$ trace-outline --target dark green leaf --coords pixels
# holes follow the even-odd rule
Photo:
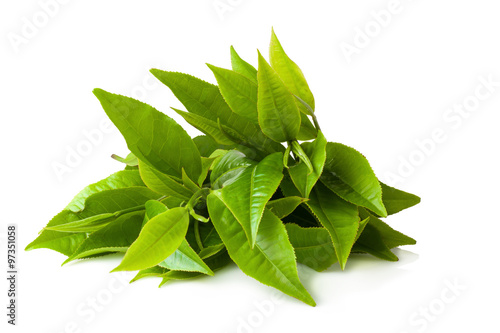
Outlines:
[[[382,199],[388,215],[394,214],[420,203],[420,198],[417,196],[407,192],[402,191],[384,184],[380,183],[382,190]]]

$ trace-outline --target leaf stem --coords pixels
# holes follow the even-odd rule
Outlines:
[[[195,236],[198,247],[202,250],[204,249],[203,243],[201,239],[199,228],[199,221],[197,220],[195,220],[194,224],[194,228]]]

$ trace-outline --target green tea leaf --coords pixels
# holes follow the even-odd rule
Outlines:
[[[398,257],[393,253],[392,253],[390,249],[384,242],[379,232],[372,224],[368,223],[365,227],[359,238],[354,245],[352,249],[353,252],[365,252],[370,254],[381,259],[391,261],[398,261]]]
[[[209,275],[214,275],[211,269],[207,266],[196,252],[191,248],[186,240],[183,240],[181,244],[177,250],[167,258],[163,261],[158,264],[160,266],[172,270],[181,271],[198,272]]]
[[[285,224],[290,242],[295,250],[295,254],[297,258],[297,262],[301,263],[319,272],[323,271],[338,261],[329,232],[324,228],[304,228],[292,223]]]
[[[319,220],[323,226],[327,229],[331,236],[340,265],[341,269],[344,269],[356,236],[359,225],[359,218],[356,206],[342,199],[333,193],[320,183],[317,183],[310,195],[310,199],[306,204],[312,211]]]
[[[213,121],[207,118],[197,115],[197,114],[184,111],[174,108],[171,109],[181,116],[191,125],[200,131],[214,139],[218,143],[224,145],[234,145],[234,142],[226,135],[221,131],[218,125],[217,121]]]
[[[297,196],[288,196],[280,199],[272,200],[267,203],[266,207],[279,218],[281,219],[287,216],[293,212],[299,205],[308,200]]]
[[[301,70],[287,55],[273,30],[270,45],[270,62],[272,67],[279,75],[285,84],[292,93],[298,96],[303,100],[314,110],[315,106],[315,101],[313,95]]]
[[[192,191],[172,178],[172,177],[157,170],[151,167],[145,163],[140,160],[139,163],[139,171],[142,179],[148,188],[160,194],[177,197],[184,200],[189,200],[193,193]]]
[[[214,74],[219,85],[219,89],[227,104],[228,104],[232,111],[250,120],[255,124],[258,124],[257,101],[257,93],[258,91],[257,84],[244,76],[234,71],[229,70],[214,66],[208,65]]]
[[[256,84],[257,84],[257,70],[251,65],[245,61],[238,55],[233,46],[231,46],[231,62],[233,71],[234,71],[244,76]]]
[[[63,232],[93,232],[103,227],[122,215],[134,211],[144,211],[144,203],[149,200],[158,199],[158,194],[145,187],[128,187],[122,188],[107,190],[93,194],[86,199],[84,208],[80,211],[74,213],[78,218],[68,222],[46,227],[46,230],[51,230]]]
[[[205,135],[201,135],[194,138],[193,139],[193,140],[197,147],[202,157],[209,158],[212,153],[216,150],[222,148],[221,145],[216,142],[211,136]]]
[[[34,241],[27,245],[25,249],[26,251],[43,248],[51,249],[61,253],[67,256],[71,256],[86,238],[86,233],[74,233],[60,232],[48,230],[43,230]],[[52,227],[80,220],[79,216],[76,213],[69,210],[64,210],[52,218],[46,227]]]
[[[277,73],[291,93],[302,99],[309,106],[313,111],[315,107],[315,103],[313,95],[301,70],[286,54],[273,30],[270,45],[270,60],[271,66]],[[317,131],[308,118],[307,115],[310,111],[301,103],[297,103],[298,107],[301,112],[301,126],[300,131],[296,138],[299,140],[310,140],[316,138]]]
[[[239,168],[245,168],[249,166],[254,166],[258,163],[253,160],[248,158],[245,154],[237,150],[233,150],[228,152],[224,155],[220,157],[215,160],[213,165],[213,169],[211,173],[210,178],[212,184],[216,182],[219,177],[231,170]]]
[[[391,215],[399,212],[403,210],[411,207],[419,203],[420,203],[420,198],[417,196],[407,192],[402,191],[384,184],[380,183],[382,190],[382,197],[383,203],[387,211],[387,215]]]
[[[213,192],[227,207],[232,213],[243,228],[248,238],[251,248],[253,248],[256,240],[259,227],[262,216],[267,203],[277,189],[283,177],[283,157],[282,153],[275,153],[268,156],[255,166],[246,168],[235,180],[221,189]]]
[[[189,245],[187,241],[183,240],[178,248],[169,256],[164,260],[158,264],[158,266],[172,270],[199,272],[209,275],[213,275],[213,273],[210,269]],[[145,224],[153,218],[169,210],[165,205],[156,201],[148,201],[146,204],[146,213],[144,223]]]
[[[308,198],[311,191],[322,173],[326,158],[326,140],[321,131],[319,131],[316,140],[311,143],[304,143],[301,145],[304,151],[307,155],[312,165],[313,170],[309,173],[309,169],[305,163],[301,161],[296,165],[289,168],[289,173],[293,182],[303,197]]]
[[[162,275],[163,279],[159,286],[159,287],[163,286],[167,282],[173,280],[187,280],[195,278],[202,276],[207,276],[203,274],[198,272],[171,271],[169,271]],[[231,263],[231,259],[227,253],[227,251],[223,251],[211,257],[206,259],[208,267],[214,272],[219,270]]]
[[[264,213],[254,248],[250,248],[246,234],[229,209],[213,194],[209,194],[208,199],[208,207],[214,225],[225,244],[231,258],[240,268],[244,273],[267,285],[271,286],[310,305],[315,306],[315,302],[299,281],[294,253],[283,224],[274,214],[267,210]]]
[[[230,128],[244,137],[248,143],[255,147],[270,153],[281,151],[285,151],[283,147],[270,139],[263,134],[260,128],[244,117],[233,112],[224,100],[217,86],[211,84],[189,75],[175,72],[169,72],[153,69],[151,71],[159,80],[170,88],[174,94],[190,113],[196,114],[216,123],[220,121],[221,124]]]
[[[184,239],[189,225],[189,215],[187,209],[179,207],[169,210],[153,218],[147,222],[136,241],[130,247],[127,251],[120,265],[112,271],[135,270],[139,270],[151,267],[157,265],[173,253],[180,245]]]
[[[365,207],[373,211],[380,216],[387,216],[387,212],[382,200],[382,189],[374,173],[365,157],[357,151],[352,148],[339,143],[334,143],[328,142],[326,148],[327,156],[323,173],[320,180],[329,188],[343,199],[356,205]]]
[[[138,171],[134,170],[124,170],[115,173],[104,179],[100,181],[87,186],[75,196],[71,202],[67,205],[65,209],[77,212],[84,208],[85,201],[90,195],[107,190],[139,186],[145,186],[144,182],[142,181]]]
[[[148,105],[128,97],[112,94],[100,89],[95,89],[94,93],[101,103],[104,110],[123,135],[131,152],[144,162],[164,173],[180,178],[182,166],[191,179],[198,179],[201,172],[201,163],[200,156],[195,144],[183,128],[172,119]]]
[[[361,218],[369,218],[369,224],[375,228],[379,232],[380,236],[387,247],[391,249],[399,246],[408,245],[415,245],[416,241],[411,237],[407,236],[400,232],[395,230],[378,218],[371,214],[366,210],[360,207],[360,214]]]
[[[259,52],[258,87],[258,119],[261,129],[268,137],[277,142],[282,142],[295,140],[300,129],[301,121],[300,113],[294,98],[283,82]]]
[[[138,164],[138,160],[136,156],[132,153],[130,153],[124,158],[123,158],[117,155],[113,154],[110,156],[114,159],[129,166],[137,166]]]
[[[74,260],[98,254],[109,252],[125,252],[128,248],[137,238],[141,229],[141,225],[143,218],[144,212],[133,212],[120,217],[103,228],[89,235],[88,237],[68,259],[63,264],[67,263]]]
[[[224,249],[225,247],[223,243],[215,245],[214,245],[203,248],[198,254],[200,258],[205,259],[210,257],[218,253]]]
[[[155,266],[142,270],[140,270],[137,274],[130,282],[131,283],[143,278],[148,277],[161,277],[170,270],[167,269],[159,266]]]

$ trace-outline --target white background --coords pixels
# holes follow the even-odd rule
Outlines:
[[[137,96],[188,126],[169,110],[169,106],[181,107],[167,88],[158,84],[147,71],[152,68],[181,71],[215,82],[205,62],[229,68],[229,46],[233,44],[242,57],[256,65],[256,47],[266,54],[272,25],[290,57],[301,66],[314,93],[318,118],[328,139],[350,145],[364,153],[381,179],[388,181],[397,174],[396,186],[422,196],[422,204],[388,219],[390,225],[418,239],[418,245],[395,251],[402,259],[395,264],[363,256],[352,257],[343,273],[336,264],[322,274],[300,267],[301,279],[318,304],[315,309],[285,295],[277,303],[273,297],[280,294],[244,275],[234,265],[223,270],[214,277],[169,284],[158,290],[159,279],[147,279],[125,286],[117,279],[130,277],[107,273],[120,262],[119,256],[61,266],[63,256],[50,250],[19,251],[18,326],[6,325],[6,280],[2,278],[0,297],[2,325],[10,332],[130,332],[134,331],[211,332],[304,332],[308,331],[365,332],[498,332],[499,288],[496,255],[499,226],[499,158],[500,55],[498,3],[491,0],[457,1],[401,0],[389,23],[380,28],[370,13],[392,8],[389,0],[335,1],[308,1],[220,0],[231,8],[220,16],[213,0],[181,1],[63,1],[46,22],[39,1],[2,1],[0,9],[1,35],[1,131],[1,261],[5,260],[5,235],[7,222],[19,225],[19,248],[24,248],[53,215],[60,211],[81,188],[122,168],[108,156],[113,153],[126,154],[126,145],[116,129],[103,133],[99,126],[105,115],[91,91],[96,87],[120,94]],[[55,163],[65,164],[69,151],[85,144],[88,131],[101,131],[103,138],[59,180],[53,167]],[[462,116],[448,109],[465,102],[472,111]],[[366,27],[373,29],[365,46],[357,31]],[[357,53],[347,58],[340,46],[357,46]],[[35,20],[40,27],[29,35],[24,27]],[[489,93],[480,78],[497,82]],[[428,143],[435,131],[442,133],[439,142]],[[427,142],[424,154],[416,142]],[[449,284],[459,284],[458,290],[451,290]],[[96,298],[96,310],[89,305]],[[475,98],[476,88],[483,100]]]

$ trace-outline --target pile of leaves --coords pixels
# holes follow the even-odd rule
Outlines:
[[[380,183],[365,157],[353,148],[326,140],[315,116],[315,102],[301,69],[287,56],[273,31],[270,46],[270,63],[259,52],[258,70],[244,60],[231,48],[232,70],[208,65],[215,76],[218,86],[185,74],[154,69],[150,72],[169,88],[188,111],[172,109],[203,134],[192,139],[173,119],[142,102],[98,89],[93,90],[106,113],[123,135],[131,152],[126,158],[112,156],[126,165],[123,170],[85,188],[52,220],[26,249],[49,248],[68,256],[67,262],[121,252],[125,253],[122,261],[114,270],[139,271],[133,281],[146,276],[161,276],[162,282],[208,275],[233,262],[246,274],[310,305],[316,304],[299,280],[297,262],[322,272],[336,262],[343,270],[351,253],[367,253],[384,260],[395,261],[399,259],[390,249],[403,245],[415,244],[415,240],[393,229],[380,219],[417,204],[420,198]]]

